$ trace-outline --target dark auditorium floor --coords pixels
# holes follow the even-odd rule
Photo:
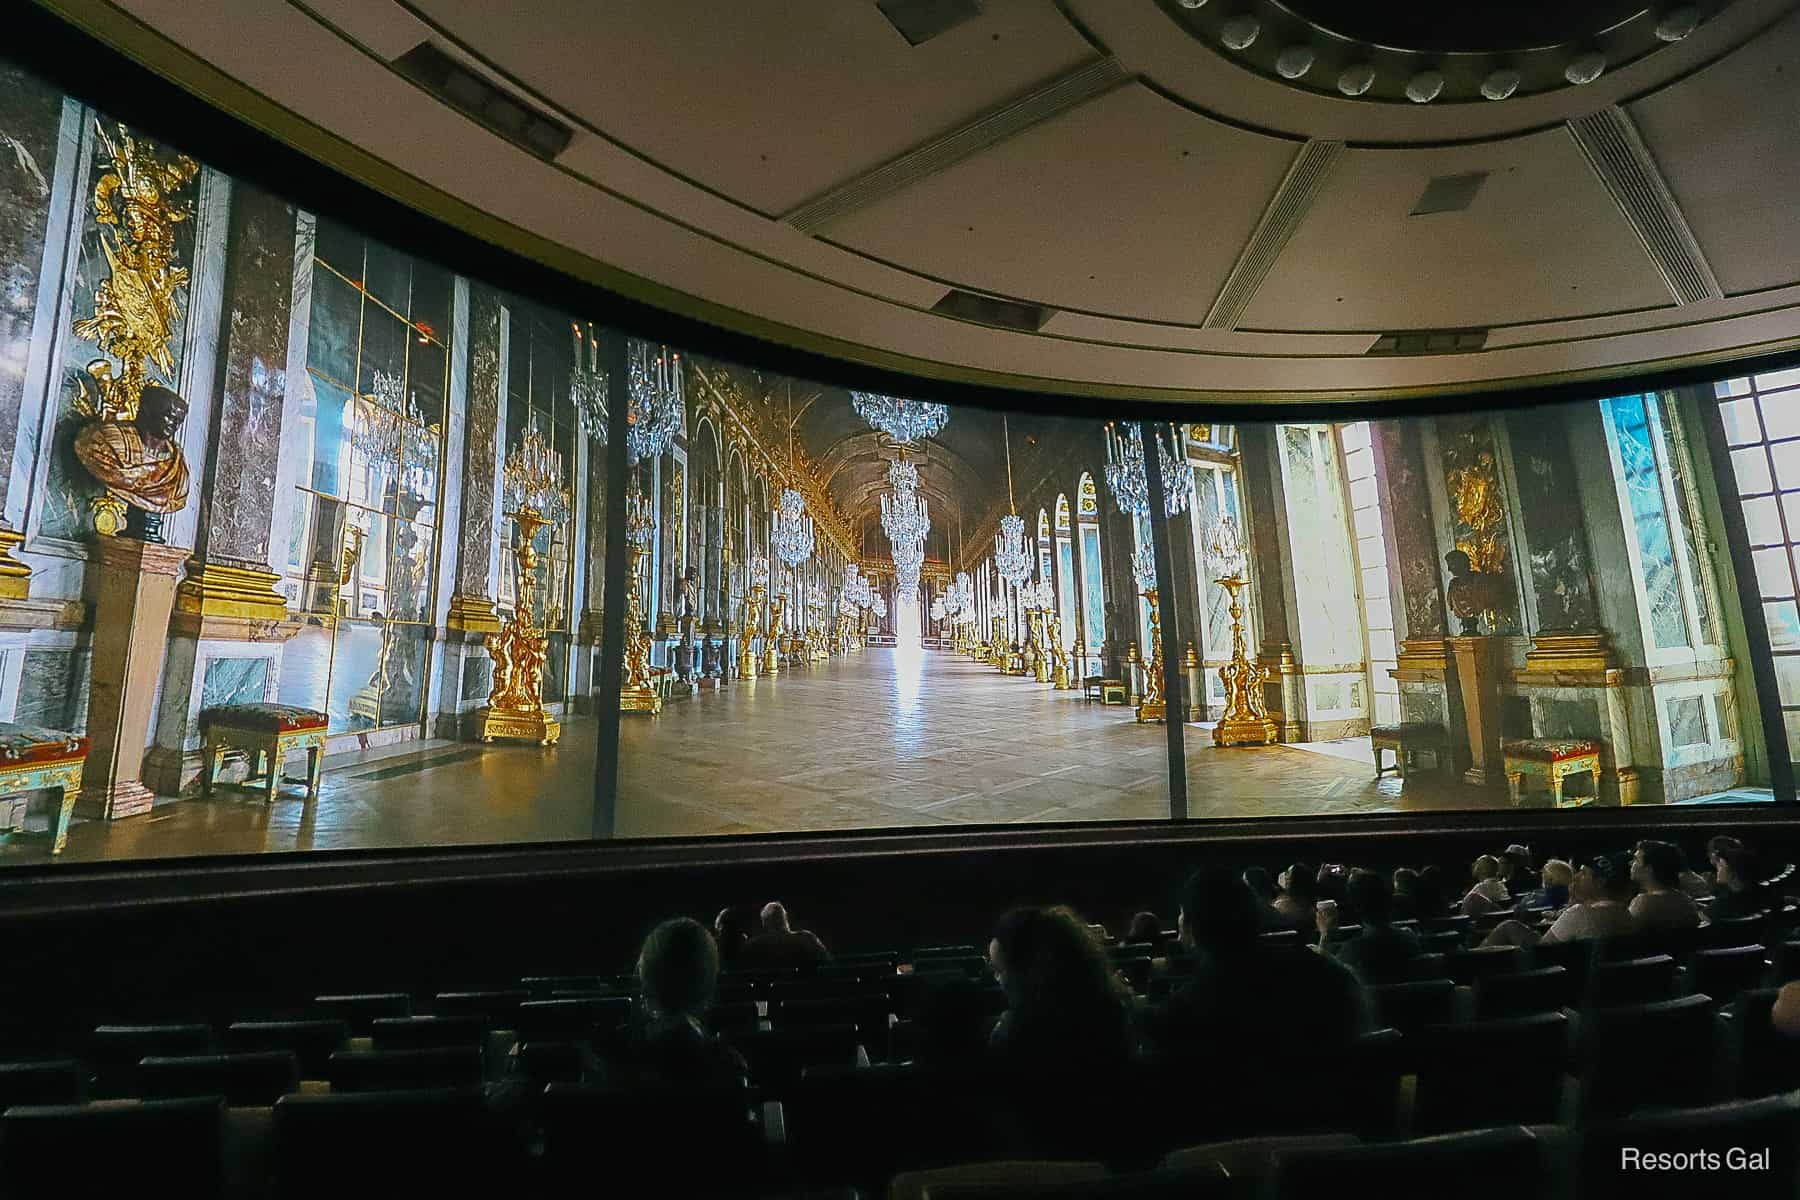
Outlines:
[[[1167,816],[1164,727],[1135,723],[1129,709],[1086,703],[1079,692],[1054,690],[945,653],[926,651],[914,662],[895,650],[872,650],[798,672],[734,685],[669,705],[660,717],[625,717],[616,837],[682,836],[909,826],[1163,818]],[[296,850],[546,841],[590,837],[595,721],[574,718],[558,747],[421,741],[328,757],[321,796],[310,803],[292,786],[270,807],[248,791],[221,787],[212,800],[169,800],[145,816],[115,822],[79,821],[60,862]],[[1504,805],[1504,794],[1474,791],[1432,773],[1374,781],[1372,762],[1339,745],[1326,753],[1284,746],[1219,751],[1204,728],[1187,727],[1189,810],[1195,816],[1335,815]],[[0,844],[0,864],[47,860],[48,838],[29,834]]]

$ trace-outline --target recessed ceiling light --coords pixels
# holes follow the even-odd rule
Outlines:
[[[1350,97],[1360,96],[1368,91],[1375,79],[1375,70],[1370,64],[1353,64],[1342,71],[1338,77],[1337,88],[1344,95]]]
[[[1276,70],[1285,79],[1299,79],[1310,71],[1315,61],[1315,51],[1309,45],[1295,45],[1284,49],[1276,59]]]
[[[1665,14],[1655,27],[1655,35],[1664,42],[1676,42],[1691,34],[1700,22],[1700,12],[1697,6],[1685,5],[1671,10]]]
[[[1442,74],[1434,70],[1426,70],[1418,73],[1408,80],[1405,90],[1407,97],[1415,103],[1429,103],[1441,94],[1445,82]]]
[[[1606,66],[1605,56],[1597,51],[1577,57],[1565,67],[1564,76],[1569,83],[1576,85],[1585,85],[1598,79],[1604,71]]]
[[[1230,50],[1241,51],[1247,49],[1255,42],[1260,33],[1260,22],[1255,16],[1241,15],[1226,22],[1221,30],[1221,40]]]
[[[1503,100],[1512,96],[1521,83],[1521,73],[1511,68],[1500,68],[1490,73],[1483,81],[1480,88],[1481,94],[1489,100]]]

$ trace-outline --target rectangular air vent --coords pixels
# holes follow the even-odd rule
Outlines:
[[[1489,174],[1484,171],[1461,174],[1435,177],[1430,180],[1410,214],[1414,216],[1467,210]]]
[[[1370,356],[1432,355],[1478,351],[1484,348],[1489,331],[1485,329],[1463,329],[1459,330],[1429,330],[1400,332],[1381,335],[1365,353]]]
[[[980,0],[878,0],[878,9],[910,45],[917,46],[981,14],[982,10]]]
[[[572,141],[573,131],[569,126],[514,95],[499,88],[431,44],[423,42],[391,62],[395,69],[467,116],[538,157],[553,162]]]
[[[1029,332],[1037,332],[1056,311],[1042,306],[998,299],[960,290],[951,290],[932,308],[933,312],[981,324]]]

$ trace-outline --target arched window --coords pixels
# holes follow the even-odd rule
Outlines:
[[[1077,484],[1076,545],[1079,557],[1081,646],[1084,659],[1082,674],[1096,674],[1106,638],[1104,609],[1105,597],[1103,582],[1097,489],[1092,474],[1084,473]]]
[[[1226,700],[1219,671],[1229,660],[1231,652],[1229,594],[1214,579],[1208,564],[1208,548],[1220,521],[1228,516],[1237,524],[1240,538],[1248,545],[1248,534],[1241,506],[1239,465],[1234,426],[1187,425],[1187,453],[1194,470],[1196,490],[1191,528],[1203,618],[1197,645],[1204,667],[1211,702],[1222,704]],[[1257,645],[1248,610],[1244,616],[1246,638],[1251,646]]]
[[[1058,494],[1055,506],[1055,569],[1054,576],[1062,641],[1065,646],[1075,646],[1078,636],[1076,617],[1076,597],[1077,589],[1074,570],[1073,529],[1071,506],[1066,494]]]

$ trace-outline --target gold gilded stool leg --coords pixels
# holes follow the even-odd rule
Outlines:
[[[73,813],[81,788],[81,771],[78,766],[71,778],[64,783],[55,824],[52,854],[60,854],[66,847]]]
[[[307,796],[308,800],[317,798],[322,770],[323,746],[317,744],[307,747]]]

